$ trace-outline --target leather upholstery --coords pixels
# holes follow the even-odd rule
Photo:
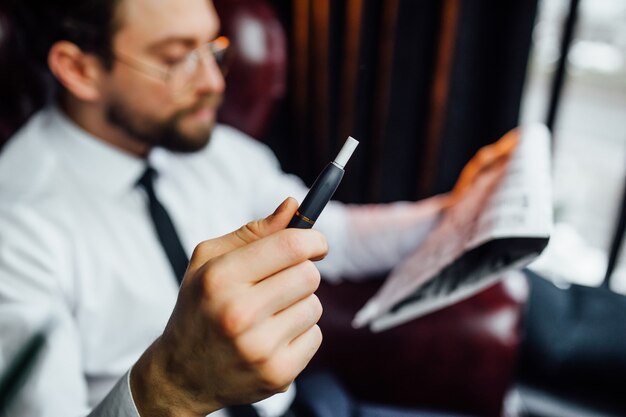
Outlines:
[[[324,284],[317,291],[325,310],[320,324],[324,335],[324,341],[310,368],[332,369],[353,395],[364,401],[442,410],[484,416],[500,416],[503,398],[513,381],[516,359],[521,333],[521,309],[528,290],[525,278],[518,275],[512,277],[505,283],[498,284],[471,298],[444,309],[383,332],[374,334],[365,329],[353,330],[350,324],[355,314],[375,292],[380,285],[376,282],[360,283]]]
[[[220,121],[234,126],[256,138],[263,138],[273,120],[274,113],[285,92],[286,87],[287,55],[287,45],[285,33],[281,24],[273,9],[265,1],[255,0],[216,0],[215,4],[221,19],[223,34],[229,37],[231,44],[229,55],[229,67],[226,79],[227,83],[225,98],[219,115]]]

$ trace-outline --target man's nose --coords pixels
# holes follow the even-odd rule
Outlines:
[[[214,58],[212,57],[203,56],[198,63],[198,67],[195,79],[195,90],[199,93],[223,93],[225,88],[225,80],[223,74]]]

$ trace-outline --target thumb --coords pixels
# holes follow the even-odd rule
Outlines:
[[[496,142],[489,145],[485,146],[478,151],[475,158],[479,167],[479,169],[487,167],[496,162],[501,158],[511,156],[511,155],[517,146],[519,139],[519,129],[513,129]]]
[[[273,213],[263,219],[252,221],[238,229],[232,232],[220,237],[202,242],[195,248],[190,261],[187,273],[195,271],[211,259],[251,243],[255,241],[275,233],[286,228],[298,208],[298,202],[293,198],[288,196],[276,209]]]
[[[499,162],[505,161],[511,157],[518,144],[519,138],[519,129],[513,129],[495,143],[482,147],[476,154],[464,167],[461,172],[452,192],[454,194],[462,194],[479,177],[481,173],[488,170]]]

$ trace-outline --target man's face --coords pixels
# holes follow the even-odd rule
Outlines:
[[[176,151],[191,152],[201,149],[208,143],[224,88],[224,80],[216,62],[209,60],[205,61],[184,89],[175,90],[162,78],[139,71],[136,67],[124,64],[121,59],[114,62],[114,66],[107,80],[104,106],[108,123],[123,130],[134,140],[154,146],[159,146]],[[207,0],[123,0],[118,6],[117,17],[122,26],[114,35],[112,46],[114,55],[128,57],[147,66],[166,70],[174,63],[179,62],[190,52],[215,38],[219,29],[219,21],[211,2]]]

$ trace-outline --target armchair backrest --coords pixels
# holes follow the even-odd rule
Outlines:
[[[46,102],[51,92],[51,77],[44,73],[30,62],[30,57],[18,38],[8,7],[7,2],[0,2],[0,150],[8,138],[38,109]]]
[[[231,44],[224,101],[219,114],[219,121],[230,124],[256,138],[263,138],[271,123],[278,104],[285,94],[287,67],[287,45],[285,32],[279,18],[266,1],[254,0],[215,0],[214,2],[221,20],[223,34],[229,37]]]

